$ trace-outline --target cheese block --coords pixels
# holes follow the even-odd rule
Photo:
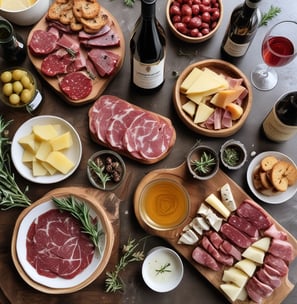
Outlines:
[[[256,264],[252,261],[249,259],[244,258],[244,259],[241,260],[235,263],[234,266],[235,268],[239,269],[245,273],[250,277],[252,277],[257,267],[257,264]]]
[[[48,163],[58,171],[64,174],[67,174],[74,166],[73,162],[66,157],[62,152],[58,151],[52,151],[47,158],[46,161]]]
[[[218,107],[225,109],[227,104],[228,104],[236,100],[242,93],[245,89],[243,86],[236,86],[235,88],[231,89],[222,90],[216,93],[214,97],[212,98],[210,102]]]
[[[67,149],[71,147],[73,143],[72,136],[71,138],[71,134],[69,131],[62,134],[51,139],[49,142],[53,150],[56,151]]]
[[[59,135],[56,128],[51,124],[46,124],[48,125],[34,125],[32,128],[32,130],[37,140],[49,140]]]
[[[239,105],[232,102],[226,105],[226,110],[228,110],[231,114],[231,116],[232,120],[236,120],[240,118],[242,116],[243,112],[243,108]]]
[[[196,80],[202,72],[203,71],[196,67],[193,68],[193,69],[187,76],[182,83],[180,87],[180,91],[181,93],[185,93]]]
[[[196,124],[201,123],[205,121],[213,114],[214,110],[214,108],[212,108],[207,105],[203,103],[200,103],[197,108],[196,115],[195,113],[194,123]]]
[[[239,269],[234,267],[230,267],[229,269],[225,269],[223,273],[222,281],[228,283],[226,282],[231,282],[235,284],[236,286],[240,287],[244,287],[247,282],[249,278],[248,275]]]
[[[190,101],[186,102],[186,103],[182,105],[182,109],[192,118],[193,118],[196,112],[196,108],[197,106],[193,101]]]
[[[186,95],[187,98],[198,105],[201,103],[205,103],[205,99],[208,98],[209,98],[208,92],[206,93],[195,93]]]
[[[31,150],[25,149],[22,156],[22,162],[26,163],[29,162],[29,163],[33,161],[35,157],[35,155]]]
[[[237,208],[232,192],[229,184],[227,183],[223,185],[220,190],[221,196],[222,201],[223,203],[231,212],[236,210]]]
[[[182,232],[182,233],[177,243],[180,244],[188,245],[192,245],[198,242],[199,239],[197,235],[193,230],[189,229],[185,230],[187,231]]]
[[[22,146],[24,150],[27,150],[32,152],[33,154],[36,151],[37,147],[35,140],[35,135],[32,133],[30,133],[30,134],[23,137],[19,139],[18,143]]]
[[[220,200],[219,198],[218,198],[212,193],[204,200],[211,206],[219,213],[225,218],[227,218],[229,217],[231,212],[230,211]]]
[[[264,259],[265,255],[265,252],[262,250],[252,246],[249,246],[242,254],[242,256],[255,262],[259,264],[263,264]]]
[[[220,285],[221,290],[222,290],[229,299],[233,302],[235,302],[238,298],[240,295],[242,291],[243,287],[239,287],[236,285],[232,283],[224,283]]]
[[[264,237],[254,242],[252,245],[254,247],[264,251],[265,252],[267,252],[270,246],[271,239],[269,238],[271,237]]]
[[[38,176],[43,176],[47,174],[47,171],[38,160],[33,160],[32,165],[32,172],[33,176],[37,177]]]

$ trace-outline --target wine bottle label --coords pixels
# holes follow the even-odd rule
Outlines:
[[[164,76],[165,56],[163,59],[155,63],[151,64],[146,64],[138,61],[137,59],[133,58],[133,66],[134,64],[133,73],[133,83],[137,86],[144,89],[153,89],[161,85],[164,80]]]
[[[246,52],[249,46],[250,42],[245,43],[243,44],[239,44],[234,42],[228,37],[223,47],[224,51],[231,56],[235,57],[239,57],[243,56]]]
[[[281,122],[278,118],[275,111],[274,107],[269,114],[268,114],[263,123],[263,130],[265,134],[270,140],[278,142],[289,140],[292,137],[297,133],[297,126],[293,126],[287,125]]]

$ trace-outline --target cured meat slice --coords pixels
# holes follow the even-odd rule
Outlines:
[[[93,38],[101,36],[105,34],[110,31],[111,27],[108,25],[104,25],[97,33],[91,34],[87,33],[83,30],[78,33],[78,36],[80,40],[86,40],[93,39]]]
[[[246,285],[246,290],[251,299],[257,303],[260,303],[262,299],[267,297],[271,295],[273,291],[273,288],[272,288],[268,285],[260,281],[255,277],[257,276],[253,276],[253,277],[249,279]]]
[[[270,266],[276,270],[277,271],[278,271],[281,277],[285,276],[288,272],[288,267],[286,263],[283,259],[274,256],[274,255],[267,253],[265,256],[264,263]]]
[[[245,248],[249,247],[252,243],[252,240],[236,228],[229,224],[228,223],[224,223],[221,228],[221,233],[231,242],[241,248]]]
[[[275,224],[272,224],[270,227],[263,232],[264,236],[266,236],[277,239],[286,240],[287,240],[287,234],[283,231],[281,231],[277,229]]]
[[[236,228],[242,232],[243,232],[250,236],[250,237],[257,238],[259,237],[259,233],[258,229],[254,226],[246,219],[233,214],[228,218],[228,223]]]
[[[262,282],[266,284],[272,288],[274,289],[280,286],[281,284],[281,280],[279,276],[274,276],[269,274],[265,268],[266,267],[261,267],[256,273],[257,278]]]
[[[274,255],[275,256],[280,258],[287,262],[288,262],[292,261],[294,257],[293,252],[293,246],[288,242],[284,240],[276,239],[272,239],[268,252]]]
[[[225,239],[221,245],[220,244],[220,249],[227,254],[227,253],[234,257],[237,261],[241,260],[241,254],[240,250],[239,250],[229,242],[226,240]]]
[[[31,225],[28,232],[26,241],[27,251],[27,260],[37,271],[41,275],[52,278],[57,277],[61,277],[66,279],[70,279],[76,276],[91,263],[94,253],[94,247],[87,236],[80,231],[80,223],[72,216],[65,212],[61,212],[57,209],[51,209],[38,217]]]
[[[247,219],[259,230],[266,229],[272,225],[272,221],[271,220],[268,216],[263,209],[254,202],[250,200],[244,200],[237,209],[237,213],[238,215]]]
[[[199,264],[207,267],[215,271],[219,271],[221,267],[220,266],[214,258],[206,251],[202,248],[198,246],[193,250],[192,254],[192,258]]]
[[[219,234],[220,233],[214,232],[216,231],[211,231],[208,235],[209,238],[212,243],[216,249],[219,249],[224,240],[223,239]]]
[[[98,48],[95,48],[88,52],[88,56],[94,65],[98,73],[101,77],[109,76],[112,75],[116,68],[118,64],[120,58],[119,55],[111,51]]]
[[[92,83],[91,79],[81,72],[74,72],[66,75],[59,83],[61,89],[70,99],[74,100],[78,100],[86,98],[91,92],[92,90]]]
[[[79,42],[76,36],[65,34],[63,34],[61,38],[57,41],[57,44],[61,47],[65,48],[66,50],[70,50],[75,53],[79,52],[80,48]]]
[[[43,56],[47,55],[51,53],[56,49],[57,45],[57,40],[58,40],[57,36],[53,33],[52,32],[38,29],[33,32],[31,39],[29,42],[29,48],[31,53],[35,56]]]
[[[117,33],[116,33],[112,30],[109,31],[103,35],[98,36],[93,38],[91,38],[83,42],[82,43],[87,47],[112,47],[119,46],[120,44],[120,39]]]

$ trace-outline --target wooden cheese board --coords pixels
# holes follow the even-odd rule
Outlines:
[[[74,187],[66,187],[64,188],[58,188],[51,191],[22,211],[15,224],[12,238],[11,249],[12,258],[15,266],[19,274],[28,285],[44,293],[51,294],[66,294],[75,292],[87,286],[100,276],[108,264],[114,246],[116,235],[118,234],[117,227],[119,219],[119,205],[120,201],[115,194],[101,191],[92,188]],[[105,247],[103,255],[100,263],[90,276],[80,283],[71,287],[52,288],[38,282],[31,277],[23,268],[18,257],[17,248],[17,244],[16,244],[20,226],[25,217],[35,208],[48,201],[53,197],[64,197],[72,195],[85,202],[89,205],[90,210],[94,211],[100,219],[104,231],[106,236]]]
[[[230,185],[236,204],[239,205],[245,199],[251,199],[246,192],[221,170],[210,180],[202,181],[194,180],[188,171],[185,161],[179,167],[167,169],[160,169],[152,171],[145,176],[140,182],[136,189],[134,196],[134,208],[137,219],[144,230],[150,234],[160,237],[167,241],[170,245],[186,259],[190,262],[192,266],[204,276],[214,287],[220,291],[220,287],[223,270],[217,272],[200,265],[193,260],[191,254],[196,245],[183,245],[177,243],[183,228],[194,218],[200,205],[209,194],[213,193],[219,197],[219,190],[226,182]],[[140,215],[139,206],[139,200],[142,191],[148,182],[160,178],[167,178],[172,179],[182,184],[189,193],[191,206],[187,220],[179,227],[173,230],[156,230],[148,226],[143,220]],[[282,280],[281,286],[275,289],[271,296],[263,300],[262,304],[275,304],[280,303],[284,300],[294,287],[286,275]],[[288,241],[292,244],[294,252],[294,260],[297,255],[297,241],[292,234],[283,227],[274,219],[268,214],[278,229],[285,232],[288,237]],[[252,304],[252,301],[236,301],[236,303]]]
[[[101,11],[109,17],[109,23],[112,29],[118,34],[120,41],[120,45],[116,47],[107,47],[103,49],[109,50],[120,56],[115,70],[112,75],[103,78],[99,76],[92,80],[92,91],[86,98],[77,100],[73,100],[66,96],[61,90],[59,85],[59,81],[58,77],[49,77],[44,75],[41,71],[41,66],[43,58],[34,56],[30,51],[28,46],[28,56],[30,60],[38,72],[53,89],[67,102],[72,105],[78,106],[89,103],[97,99],[104,91],[108,85],[119,72],[123,64],[125,56],[125,41],[123,33],[119,24],[114,16],[107,10],[101,6]],[[46,30],[48,26],[46,18],[47,13],[33,28],[30,32],[28,36],[27,43],[27,47],[35,30]],[[86,59],[87,57],[87,49],[82,47],[81,50]]]

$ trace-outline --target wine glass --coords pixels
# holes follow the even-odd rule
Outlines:
[[[277,84],[278,78],[277,72],[272,68],[285,65],[292,61],[295,57],[297,53],[297,22],[293,21],[283,21],[274,25],[266,34],[262,43],[262,57],[265,63],[266,64],[258,64],[255,69],[251,74],[251,80],[253,84],[257,89],[262,90],[271,90]]]

